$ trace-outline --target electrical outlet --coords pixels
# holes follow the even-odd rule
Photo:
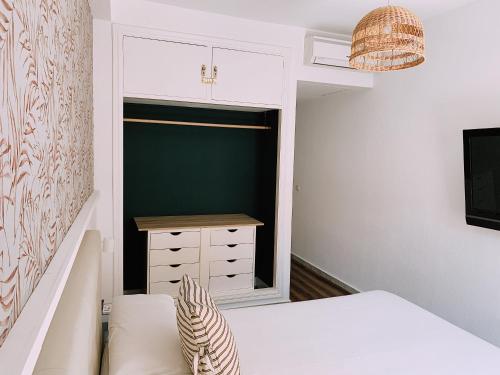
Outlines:
[[[104,303],[102,309],[102,314],[105,315],[109,315],[111,312],[112,308],[112,304],[110,303]]]

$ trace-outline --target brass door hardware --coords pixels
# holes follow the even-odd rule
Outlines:
[[[201,66],[201,81],[202,83],[206,83],[205,80],[206,80],[205,75],[206,77],[206,66],[207,65],[203,64]]]
[[[204,84],[215,84],[216,82],[218,70],[217,66],[214,65],[212,71],[212,76],[210,77],[206,77],[206,72],[207,68],[205,64],[202,64],[201,69],[201,82]]]
[[[218,67],[215,65],[214,64],[212,71],[212,83],[215,84],[217,79],[218,73]]]

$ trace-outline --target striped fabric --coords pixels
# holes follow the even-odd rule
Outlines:
[[[183,354],[191,368],[193,374],[228,375],[239,375],[240,371],[238,355],[234,338],[227,323],[207,291],[191,279],[188,275],[184,275],[181,282],[178,299],[177,310],[177,322]]]

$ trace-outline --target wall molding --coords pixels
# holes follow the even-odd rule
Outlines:
[[[313,264],[301,257],[297,255],[292,253],[291,256],[293,261],[295,261],[309,270],[315,274],[327,280],[336,286],[352,294],[360,293],[360,291],[350,285],[335,277],[331,275],[317,266]]]
[[[39,355],[46,335],[68,278],[85,232],[90,224],[98,196],[98,192],[94,191],[83,206],[70,228],[37,286],[34,290],[15,323],[0,350],[0,374],[14,374],[27,375],[32,373]]]

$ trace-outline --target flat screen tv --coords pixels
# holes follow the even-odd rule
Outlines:
[[[487,129],[463,130],[464,160],[465,185],[466,219],[467,224],[493,229],[500,230],[500,128],[491,128]]]

